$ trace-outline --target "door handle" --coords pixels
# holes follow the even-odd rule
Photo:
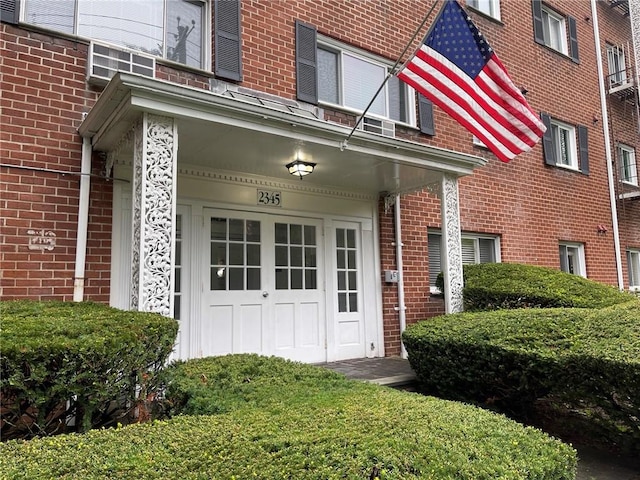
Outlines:
[[[270,294],[266,291],[263,291],[262,294],[263,298],[267,298],[269,295]]]

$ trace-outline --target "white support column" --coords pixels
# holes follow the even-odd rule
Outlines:
[[[442,257],[442,265],[444,280],[444,289],[445,313],[457,313],[463,311],[463,299],[462,295],[463,281],[461,237],[458,188],[458,178],[450,174],[443,174],[441,186],[441,200],[442,246],[444,250]]]
[[[135,310],[154,312],[173,317],[174,288],[175,228],[177,169],[177,125],[173,118],[144,113],[135,128],[134,147],[132,221],[132,263],[131,308]]]

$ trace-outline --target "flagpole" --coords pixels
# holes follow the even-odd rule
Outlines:
[[[397,66],[398,66],[408,50],[426,23],[438,3],[439,0],[435,0],[435,1],[419,26],[391,69],[390,69],[382,83],[361,115],[357,119],[356,123],[345,140],[340,145],[340,149],[343,150],[348,146],[348,142],[351,137],[362,121],[365,115],[371,107],[377,97],[391,76],[395,74]]]

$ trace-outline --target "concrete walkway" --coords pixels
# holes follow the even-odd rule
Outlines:
[[[384,358],[358,359],[322,364],[320,365],[343,374],[348,378],[365,381],[395,388],[411,389],[416,380],[415,374],[411,368],[407,360],[397,357],[388,357]],[[626,459],[574,445],[578,453],[578,469],[576,480],[640,480],[640,459]]]

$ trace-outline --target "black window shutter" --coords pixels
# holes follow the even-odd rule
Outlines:
[[[533,19],[534,33],[534,38],[537,43],[544,45],[545,43],[544,38],[542,16],[542,5],[541,0],[532,0]]]
[[[556,160],[555,151],[551,130],[551,117],[545,113],[541,113],[541,118],[546,128],[546,130],[543,136],[543,152],[545,163],[549,165],[555,166],[557,162]]]
[[[13,24],[17,24],[19,20],[19,0],[0,0],[0,21]]]
[[[577,32],[577,28],[576,19],[568,15],[567,20],[569,31],[569,54],[571,58],[574,62],[579,63],[578,45]]]
[[[214,5],[214,40],[215,52],[214,71],[215,75],[229,80],[242,81],[241,25],[240,0],[215,0]]]
[[[435,129],[433,113],[433,103],[421,94],[418,94],[419,100],[418,104],[419,106],[419,110],[420,130],[421,132],[431,136],[435,135]]]
[[[313,26],[296,20],[295,24],[296,52],[296,68],[297,90],[297,98],[302,101],[314,104],[318,104],[318,85],[317,62],[317,29]]]
[[[587,127],[580,125],[577,126],[578,137],[579,151],[579,155],[580,169],[583,174],[588,175],[589,173],[588,145],[588,132]]]

